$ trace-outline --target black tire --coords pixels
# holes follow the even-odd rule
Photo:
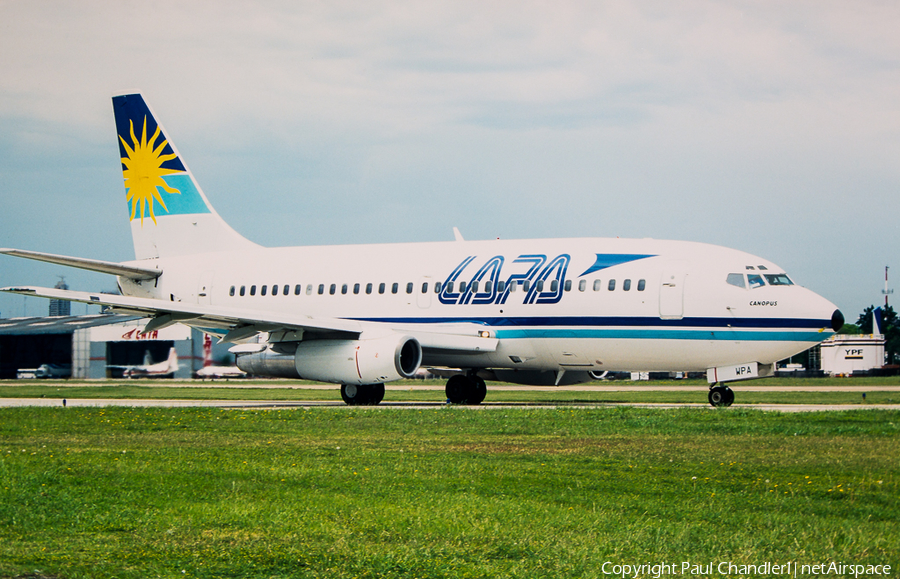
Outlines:
[[[476,376],[471,378],[472,385],[471,396],[467,402],[468,404],[477,405],[482,403],[486,396],[486,385],[484,380]]]
[[[730,405],[727,403],[729,388],[722,386],[715,386],[709,390],[708,400],[711,405],[715,407],[724,407]],[[733,398],[733,392],[732,394],[732,400]]]
[[[729,387],[725,386],[724,388],[726,392],[725,401],[725,406],[727,407],[732,405],[734,401],[735,397],[734,392]]]
[[[453,404],[461,404],[465,402],[469,388],[469,378],[460,374],[459,375],[455,375],[448,379],[445,389],[446,396],[448,401]]]
[[[379,384],[369,385],[369,389],[368,404],[373,405],[377,405],[381,403],[384,397],[385,393],[385,387],[383,383]]]
[[[351,384],[341,384],[341,396],[344,402],[348,405],[357,405],[364,404],[367,397],[367,389],[363,386]]]

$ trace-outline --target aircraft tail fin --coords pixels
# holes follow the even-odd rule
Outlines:
[[[174,373],[179,369],[178,356],[175,347],[171,347],[169,352],[167,369],[165,374],[170,374]]]
[[[257,246],[233,230],[214,210],[180,155],[140,94],[126,94],[112,97],[127,202],[136,258],[143,259],[231,250],[249,249]]]

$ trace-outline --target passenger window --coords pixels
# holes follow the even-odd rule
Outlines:
[[[308,284],[306,288],[306,295],[312,295],[313,290],[313,286],[312,284]]]
[[[348,285],[346,284],[342,284],[341,293],[342,295],[346,295],[348,291]]]
[[[593,291],[600,291],[601,287],[602,287],[602,283],[600,279],[595,279],[593,285]]]
[[[359,283],[355,283],[353,287],[353,294],[356,295],[360,293],[360,285]]]
[[[550,286],[550,291],[555,293],[558,292],[559,285],[559,281],[557,280],[552,280]]]
[[[250,296],[255,296],[256,294],[256,285],[251,285],[250,290]]]
[[[267,285],[262,285],[260,294],[261,296],[265,296],[267,293]]]
[[[229,291],[229,295],[233,297],[235,294],[235,286],[231,286]]]
[[[490,293],[492,289],[492,281],[489,280],[485,282],[484,292],[486,293]]]
[[[572,287],[572,281],[570,280],[566,280],[564,286],[564,291],[568,292],[571,291]]]
[[[329,293],[330,295],[334,295],[336,292],[336,284],[330,284],[329,289]]]
[[[392,294],[397,294],[399,289],[399,285],[397,282],[393,282],[391,290]]]
[[[581,279],[579,282],[578,288],[580,292],[584,292],[586,289],[586,280]]]
[[[423,282],[421,289],[421,293],[425,295],[428,291],[428,282]]]
[[[615,291],[616,281],[615,279],[610,279],[608,285],[608,291]]]
[[[646,282],[644,279],[640,279],[638,283],[637,291],[643,291],[645,290]]]
[[[545,280],[538,280],[536,283],[536,291],[541,292],[543,291],[544,281]]]
[[[385,292],[385,287],[386,287],[384,282],[383,282],[379,284],[378,291],[379,294],[384,294]]]
[[[452,281],[447,283],[446,288],[445,288],[448,293],[453,293],[454,285],[454,281],[453,283]]]
[[[273,285],[272,290],[272,295],[277,297],[279,288],[278,285]]]
[[[466,282],[462,281],[459,285],[459,293],[461,294],[465,293],[466,289]]]
[[[246,295],[245,294],[245,286],[241,286],[239,291],[239,295],[242,296]]]
[[[373,284],[371,283],[367,283],[366,286],[365,292],[367,295],[372,293],[373,289]]]
[[[530,280],[524,280],[522,283],[522,287],[523,291],[527,291],[526,292],[530,290]]]
[[[730,285],[744,289],[746,289],[745,279],[743,274],[739,273],[729,273],[726,278],[726,282]]]
[[[440,294],[442,289],[442,283],[440,282],[435,282],[434,287],[434,291],[436,294]]]
[[[505,291],[506,283],[505,281],[498,281],[497,284],[497,293],[501,293]]]
[[[413,293],[414,285],[412,282],[408,282],[406,286],[406,292],[407,294],[411,294]]]
[[[626,278],[623,282],[623,291],[630,291],[631,285],[631,280]]]
[[[324,295],[325,288],[324,284],[319,284],[318,289],[318,295]]]
[[[765,274],[764,276],[769,285],[777,286],[782,285],[793,285],[793,283],[790,279],[786,274]]]
[[[300,284],[296,284],[294,288],[294,295],[300,295],[302,291],[302,285]]]
[[[761,275],[755,274],[749,274],[747,276],[750,289],[754,289],[766,285]]]
[[[473,294],[478,292],[479,283],[478,281],[475,281],[471,282],[470,290]]]
[[[285,284],[283,287],[283,292],[282,292],[285,296],[289,295],[289,291],[290,289],[288,284]]]

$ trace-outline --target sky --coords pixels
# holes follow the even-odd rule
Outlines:
[[[110,98],[123,92],[142,91],[215,208],[240,234],[267,246],[452,240],[455,225],[467,239],[566,237],[648,237],[706,242],[740,249],[778,263],[798,282],[836,303],[852,322],[866,305],[883,303],[885,265],[900,279],[900,39],[900,5],[896,2],[563,1],[531,2],[409,1],[135,2],[0,2],[0,246],[117,261],[134,259]],[[0,255],[0,286],[26,284],[52,287],[63,275],[72,290],[114,289],[114,278]],[[3,294],[1,316],[46,315],[47,301]],[[91,310],[73,304],[74,314]]]

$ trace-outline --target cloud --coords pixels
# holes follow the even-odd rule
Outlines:
[[[244,3],[124,1],[88,9],[82,3],[0,3],[0,154],[5,183],[2,227],[11,246],[37,240],[43,249],[102,250],[97,241],[61,240],[67,216],[48,216],[48,231],[38,240],[23,230],[23,198],[44,203],[64,195],[101,204],[120,195],[109,96],[123,89],[142,89],[219,210],[241,232],[266,244],[390,241],[445,238],[456,224],[470,236],[648,235],[710,241],[761,253],[796,271],[812,286],[832,286],[835,262],[858,280],[890,257],[869,248],[897,247],[898,233],[873,226],[866,241],[836,240],[833,232],[865,223],[871,214],[896,214],[898,207],[900,7],[887,2],[660,2],[272,2]],[[853,303],[864,301],[847,282],[840,291]],[[110,220],[124,215],[121,200],[109,205]],[[247,197],[265,199],[248,210]]]

